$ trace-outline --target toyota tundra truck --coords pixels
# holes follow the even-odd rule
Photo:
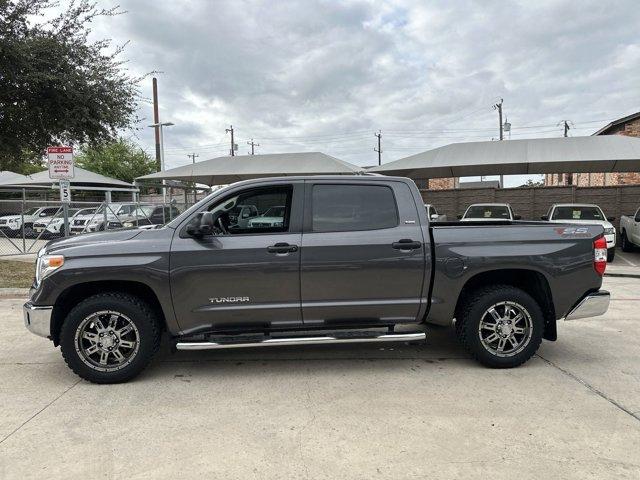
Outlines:
[[[101,232],[51,241],[38,253],[34,283],[24,310],[24,321],[29,331],[52,340],[71,369],[82,378],[98,383],[113,383],[131,380],[149,364],[165,334],[176,351],[370,342],[423,342],[428,334],[427,324],[454,325],[459,340],[480,363],[493,368],[516,367],[533,356],[543,339],[556,341],[556,322],[602,315],[609,306],[609,293],[600,289],[606,264],[607,249],[602,226],[515,221],[430,222],[417,186],[407,178],[362,175],[270,178],[242,181],[216,191],[159,229]],[[254,205],[260,216],[281,205],[278,221],[239,224],[233,212],[237,205]]]

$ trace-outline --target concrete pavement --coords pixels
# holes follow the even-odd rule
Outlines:
[[[0,298],[0,378],[0,478],[293,478],[480,478],[507,479],[576,478],[640,478],[640,279],[607,277],[604,286],[613,292],[612,307],[605,317],[559,324],[559,341],[543,343],[538,356],[519,369],[494,371],[475,364],[456,343],[450,328],[430,329],[428,346],[394,345],[292,347],[267,349],[169,353],[166,347],[151,367],[138,379],[125,385],[99,386],[77,380],[48,341],[32,335],[23,328],[19,299]]]

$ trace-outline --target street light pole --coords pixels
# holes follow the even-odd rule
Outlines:
[[[162,123],[158,122],[148,126],[157,129],[159,133],[160,147],[160,171],[163,172],[165,171],[165,157],[164,150],[163,131],[163,127],[167,126],[172,126],[175,124],[171,122],[164,122]],[[166,181],[163,177],[162,182],[162,187],[163,205],[166,204]]]

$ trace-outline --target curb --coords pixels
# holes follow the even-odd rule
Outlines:
[[[28,298],[29,294],[29,288],[0,288],[0,297],[5,298],[9,297],[16,298]]]
[[[622,273],[606,273],[605,271],[605,277],[627,278],[635,278],[640,279],[640,274]]]

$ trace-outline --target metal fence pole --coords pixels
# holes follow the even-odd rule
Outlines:
[[[21,229],[22,233],[23,253],[26,253],[26,240],[24,214],[26,206],[26,190],[24,187],[22,190],[22,197],[21,220]]]
[[[63,220],[64,236],[67,237],[69,236],[69,228],[68,203],[64,201],[63,206]]]

